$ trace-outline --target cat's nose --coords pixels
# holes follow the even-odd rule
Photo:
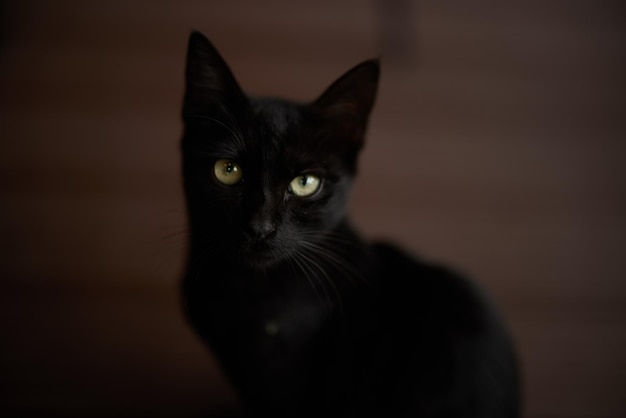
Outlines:
[[[276,225],[273,221],[269,220],[253,220],[248,226],[245,231],[248,236],[252,239],[257,240],[261,240],[268,239],[276,233]]]

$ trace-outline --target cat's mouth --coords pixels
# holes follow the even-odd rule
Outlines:
[[[261,270],[269,268],[285,258],[286,250],[270,240],[247,240],[244,244],[242,254],[243,261],[248,267]]]

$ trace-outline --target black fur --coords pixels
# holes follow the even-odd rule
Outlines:
[[[313,103],[299,104],[282,100],[250,98],[243,93],[223,59],[202,33],[192,33],[189,44],[183,117],[186,126],[182,142],[184,181],[190,231],[189,257],[182,288],[187,315],[195,330],[211,347],[241,399],[246,415],[264,417],[518,417],[518,377],[513,351],[504,328],[482,294],[466,280],[444,268],[417,261],[390,245],[364,243],[346,220],[346,206],[377,85],[380,64],[374,60],[364,62],[345,74]],[[242,170],[242,181],[230,186],[218,182],[212,169],[218,159],[234,160]],[[289,191],[290,181],[303,172],[321,178],[321,188],[311,197],[298,197]]]

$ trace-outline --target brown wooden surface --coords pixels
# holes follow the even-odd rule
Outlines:
[[[366,236],[391,238],[428,258],[443,260],[474,276],[490,292],[504,313],[519,344],[525,374],[526,417],[620,417],[625,413],[626,373],[626,254],[626,153],[624,13],[620,2],[528,1],[420,1],[397,13],[391,6],[403,2],[249,0],[228,2],[177,1],[173,2],[3,1],[0,65],[0,416],[201,416],[230,407],[234,399],[211,358],[184,323],[178,304],[177,286],[184,249],[184,222],[179,170],[180,109],[185,46],[191,27],[204,31],[222,51],[246,91],[310,100],[346,69],[366,58],[383,54],[383,77],[351,211]]]

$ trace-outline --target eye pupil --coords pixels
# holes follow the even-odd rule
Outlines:
[[[300,182],[301,186],[305,187],[307,185],[308,181],[308,177],[306,176],[301,176],[300,178]]]

